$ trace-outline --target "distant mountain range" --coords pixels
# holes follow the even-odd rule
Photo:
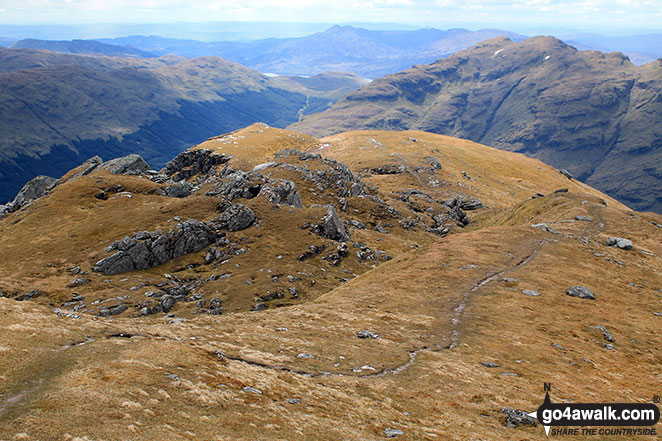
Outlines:
[[[12,199],[25,182],[40,174],[57,177],[95,154],[106,160],[134,152],[140,154],[154,167],[159,168],[174,154],[215,134],[226,132],[260,121],[281,128],[296,121],[304,115],[325,109],[349,90],[357,89],[366,82],[351,74],[326,74],[303,80],[292,78],[270,78],[258,72],[216,57],[189,59],[173,56],[146,59],[64,54],[45,51],[0,48],[0,132],[3,136],[0,140],[0,203]]]
[[[662,60],[637,67],[620,53],[581,52],[552,37],[536,37],[519,43],[503,38],[492,39],[430,65],[420,66],[375,80],[360,90],[352,93],[323,113],[307,117],[290,127],[294,130],[319,136],[359,129],[403,130],[418,129],[463,138],[536,157],[558,168],[566,168],[576,177],[639,210],[662,211]]]
[[[15,49],[42,49],[57,52],[80,54],[106,55],[111,56],[129,57],[146,58],[155,57],[154,55],[130,46],[121,46],[108,44],[93,40],[52,41],[48,40],[26,39],[15,42],[8,47]]]
[[[603,52],[616,51],[622,52],[630,58],[633,63],[638,64],[644,64],[655,60],[662,57],[662,34],[651,34],[615,37],[583,33],[585,34],[572,34],[559,36],[561,39],[581,50],[587,49],[598,50]]]
[[[286,75],[310,75],[327,71],[352,72],[365,78],[373,78],[396,72],[421,63],[429,63],[492,37],[507,36],[516,41],[520,41],[526,37],[507,31],[492,29],[473,31],[462,29],[441,30],[437,29],[402,30],[370,30],[348,26],[333,26],[325,31],[298,38],[273,38],[249,42],[215,42],[207,43],[198,41],[138,36],[98,40],[105,43],[133,47],[158,55],[171,54],[189,57],[208,55],[219,56],[260,71]]]

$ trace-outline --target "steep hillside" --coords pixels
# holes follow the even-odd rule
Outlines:
[[[120,46],[107,44],[92,40],[81,40],[79,39],[70,41],[62,40],[58,41],[52,40],[24,39],[14,43],[9,47],[15,49],[41,49],[56,52],[79,54],[98,55],[125,57],[149,58],[154,57],[154,55],[130,46]]]
[[[490,40],[430,65],[420,66],[378,79],[342,100],[329,110],[292,125],[292,129],[315,135],[321,135],[362,128],[390,130],[418,129],[465,138],[503,149],[521,152],[559,168],[566,168],[576,177],[615,197],[634,208],[662,212],[662,61],[636,67],[619,53],[580,52],[551,37],[537,37],[517,43],[501,38]]]
[[[201,42],[138,36],[100,40],[112,44],[130,45],[158,55],[171,54],[189,56],[216,55],[260,71],[286,75],[312,75],[328,71],[351,72],[366,78],[373,78],[409,68],[414,64],[427,63],[469,47],[481,41],[498,36],[507,36],[518,41],[526,38],[517,34],[497,29],[486,29],[475,31],[460,29],[441,30],[432,28],[415,30],[370,30],[347,25],[341,26],[336,25],[324,31],[303,37],[291,38],[272,38],[250,42]]]
[[[551,383],[553,402],[647,402],[659,392],[660,334],[662,315],[662,217],[634,212],[607,196],[537,160],[458,139],[422,132],[352,132],[319,139],[258,124],[208,140],[175,158],[160,172],[149,170],[135,157],[102,164],[96,158],[67,174],[55,187],[0,220],[0,376],[0,431],[6,439],[261,440],[493,439],[506,440],[541,439],[544,429],[518,411],[531,412],[543,403],[543,382]],[[594,298],[572,296],[578,284],[591,291]],[[612,236],[633,241],[610,246]]]
[[[360,87],[361,80],[351,76],[331,76],[327,87],[304,87],[292,79],[275,79],[219,58],[209,57],[190,60],[172,56],[148,60],[63,54],[44,51],[0,49],[0,77],[3,87],[0,91],[0,130],[3,136],[0,142],[0,203],[12,199],[25,182],[40,174],[58,177],[87,158],[96,155],[109,159],[135,152],[142,155],[153,166],[160,167],[170,158],[188,147],[222,131],[228,131],[259,121],[283,127],[298,120],[311,108],[325,109],[348,89]]]

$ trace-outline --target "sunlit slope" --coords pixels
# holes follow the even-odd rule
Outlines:
[[[0,431],[9,439],[294,439],[385,439],[387,428],[403,431],[396,439],[538,439],[545,434],[540,426],[507,427],[502,407],[533,411],[543,402],[543,382],[551,382],[553,401],[600,402],[645,402],[658,392],[662,301],[662,233],[659,216],[633,212],[604,195],[533,159],[453,138],[421,132],[351,132],[317,140],[297,133],[254,125],[196,146],[233,158],[185,180],[202,188],[185,198],[165,197],[158,192],[172,183],[156,183],[143,176],[125,176],[99,172],[69,180],[33,204],[0,220],[0,286],[9,298],[0,298],[0,324],[4,337],[0,346]],[[161,267],[100,276],[92,269],[108,244],[134,232],[170,228],[176,216],[209,222],[219,215],[220,196],[205,195],[230,168],[249,174],[256,167],[272,183],[287,179],[296,184],[303,207],[272,203],[264,194],[231,201],[251,208],[259,220],[247,228],[226,234],[225,239],[247,250],[225,262],[204,263],[208,248],[173,259]],[[223,314],[209,315],[189,301],[178,301],[168,313],[141,315],[137,304],[152,299],[144,293],[220,274],[232,276],[196,285],[191,293],[223,300]],[[321,236],[303,225],[317,222],[331,203],[348,231],[350,253],[338,261],[324,260],[343,242]],[[329,159],[347,164],[366,193],[341,196],[341,187],[327,187],[322,176],[339,165]],[[465,227],[441,217],[449,232],[434,232],[432,216],[449,215],[441,202],[458,198],[465,203],[470,221]],[[268,309],[254,312],[255,295],[295,287],[300,297],[262,301]],[[56,316],[53,307],[68,314],[72,292],[84,296],[88,309],[77,313],[80,318]],[[360,242],[393,258],[360,261],[355,244]],[[69,288],[72,265],[89,272],[89,284]],[[565,290],[579,284],[592,290],[596,300],[567,296]],[[97,315],[108,304],[126,304],[129,309],[110,318]],[[632,250],[605,246],[609,236],[630,238]],[[98,201],[94,195],[119,183],[125,190]],[[16,301],[15,291],[44,290],[32,300]],[[309,245],[326,246],[318,255],[299,261]],[[309,151],[312,156],[278,153],[287,148]],[[607,341],[598,326],[608,329],[613,341]]]

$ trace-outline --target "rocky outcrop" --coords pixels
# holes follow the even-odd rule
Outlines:
[[[176,182],[186,179],[197,174],[208,174],[214,167],[228,162],[233,157],[230,155],[212,153],[210,150],[202,149],[188,150],[177,155],[174,159],[167,163],[162,172]]]
[[[276,204],[283,204],[292,206],[297,208],[301,208],[303,207],[300,195],[294,182],[283,179],[276,179],[262,186],[258,195],[265,197],[270,202]]]
[[[313,228],[313,232],[314,232],[325,238],[333,240],[346,242],[352,240],[344,225],[338,216],[335,208],[331,205],[326,205],[326,213]]]
[[[147,172],[150,168],[140,155],[134,154],[115,159],[105,162],[98,167],[99,170],[105,170],[113,174],[136,175]]]
[[[238,204],[229,207],[216,219],[208,224],[194,219],[181,222],[167,234],[160,231],[150,232],[140,232],[116,241],[107,248],[106,252],[117,251],[112,255],[99,261],[95,264],[94,271],[109,275],[117,274],[138,269],[146,269],[161,265],[175,258],[198,251],[213,243],[225,233],[221,230],[235,231],[247,228],[255,222],[256,217],[251,209]]]
[[[221,215],[212,222],[212,225],[217,229],[224,229],[230,231],[237,231],[245,229],[251,226],[256,221],[257,217],[251,209],[241,204],[233,204],[228,207],[222,207],[223,211]]]
[[[162,193],[165,196],[177,198],[182,198],[187,197],[192,194],[195,188],[194,186],[186,182],[170,185],[163,190]]]
[[[42,175],[35,178],[30,181],[21,189],[12,203],[13,209],[16,210],[30,202],[46,194],[57,183],[57,179],[47,176]]]
[[[208,196],[218,196],[229,202],[238,198],[251,199],[258,195],[262,186],[267,180],[260,172],[246,172],[225,168],[221,175],[222,181],[215,184],[213,188],[205,194]]]

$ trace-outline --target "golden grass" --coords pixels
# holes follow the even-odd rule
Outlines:
[[[351,257],[335,268],[316,258],[301,263],[295,258],[311,244],[333,244],[298,227],[319,217],[322,209],[311,204],[331,202],[330,194],[315,195],[297,176],[273,175],[297,181],[306,209],[277,208],[260,198],[242,201],[258,214],[261,226],[229,235],[235,242],[242,238],[251,250],[216,269],[201,267],[176,273],[188,277],[232,271],[231,279],[201,288],[202,292],[228,300],[231,309],[221,316],[198,315],[179,303],[172,312],[190,320],[174,325],[164,316],[132,317],[131,311],[110,320],[83,313],[79,320],[55,316],[52,305],[70,295],[68,265],[80,265],[87,270],[111,241],[136,231],[170,228],[174,215],[206,220],[216,216],[214,199],[202,196],[174,200],[152,194],[159,186],[140,178],[96,174],[69,181],[24,211],[1,220],[0,288],[43,289],[51,295],[24,302],[0,298],[0,439],[71,440],[253,440],[257,439],[338,440],[384,439],[384,428],[399,428],[405,433],[396,439],[476,440],[480,439],[531,440],[544,436],[542,427],[505,428],[502,406],[534,411],[543,401],[542,383],[551,381],[553,401],[646,401],[659,392],[660,341],[662,302],[662,231],[650,223],[660,216],[632,212],[617,202],[535,160],[451,138],[419,132],[355,132],[317,140],[255,125],[234,134],[239,139],[213,148],[236,155],[231,166],[260,164],[285,147],[318,150],[321,154],[347,163],[357,173],[387,163],[403,163],[413,170],[431,153],[442,162],[438,187],[420,185],[425,173],[365,177],[365,181],[378,188],[378,195],[409,216],[416,216],[392,193],[403,188],[422,188],[440,201],[460,193],[481,199],[488,208],[468,212],[474,223],[442,239],[395,225],[386,236],[373,230],[352,230],[353,238],[390,253],[395,259],[372,268]],[[138,282],[163,281],[162,275],[203,259],[204,251],[150,270],[109,277],[92,275],[91,284],[75,289],[90,299],[130,294],[138,299],[147,288],[129,292]],[[301,301],[257,313],[247,311],[257,291],[275,287],[267,268],[284,276],[304,272],[311,276],[295,285],[303,293]],[[350,197],[347,217],[382,223],[372,203]],[[120,182],[135,197],[102,201],[94,199],[95,190]],[[566,296],[566,288],[583,284],[596,292],[595,302]],[[626,236],[635,243],[635,251],[605,247],[606,236]],[[614,334],[616,350],[606,350],[598,324]],[[529,226],[543,221],[562,234],[544,232]],[[379,333],[380,339],[358,339],[360,329]],[[369,375],[405,365],[397,374]],[[541,297],[525,296],[521,289],[539,290]],[[109,338],[118,331],[135,335],[131,338]],[[590,215],[593,222],[574,221],[575,215]],[[482,361],[498,362],[501,368],[484,368]],[[568,188],[570,192],[549,195],[558,188]],[[549,196],[530,200],[537,191]],[[313,359],[297,357],[301,353],[313,354]],[[208,149],[217,139],[199,145]],[[410,365],[410,351],[418,351]]]

